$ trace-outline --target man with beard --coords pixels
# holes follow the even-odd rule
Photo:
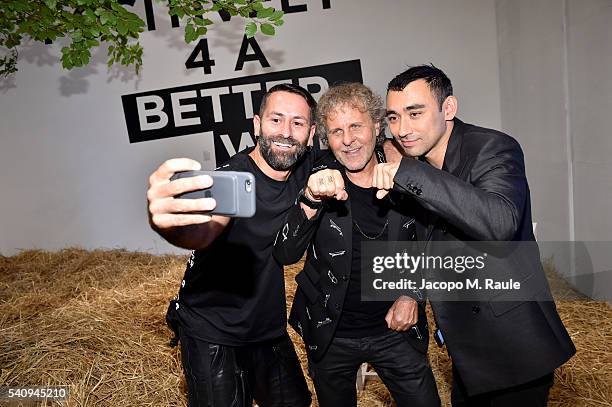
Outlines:
[[[310,406],[311,398],[292,343],[286,331],[286,311],[283,268],[272,256],[273,243],[285,214],[295,201],[311,170],[313,153],[306,153],[308,143],[314,135],[314,112],[317,104],[305,89],[291,84],[281,84],[271,88],[263,97],[259,113],[253,118],[256,146],[231,158],[220,170],[245,171],[252,173],[256,180],[256,214],[251,218],[234,218],[205,214],[216,206],[213,198],[175,199],[179,194],[212,186],[212,178],[205,176],[169,180],[176,171],[200,170],[200,164],[190,159],[175,159],[166,161],[151,175],[148,193],[150,223],[153,229],[174,245],[193,250],[177,298],[170,304],[167,319],[180,340],[183,366],[188,388],[189,406],[251,406],[254,398],[259,406]]]

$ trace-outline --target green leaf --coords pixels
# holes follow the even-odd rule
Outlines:
[[[88,24],[92,24],[94,23],[96,19],[96,15],[92,9],[86,9],[84,13],[84,15]]]
[[[78,30],[74,32],[73,32],[71,37],[74,42],[79,42],[83,40],[83,36],[82,31]]]
[[[123,36],[127,34],[128,30],[128,26],[123,20],[119,20],[116,26],[116,29],[119,34]]]
[[[264,19],[271,17],[274,11],[274,9],[272,8],[263,8],[265,9],[258,10],[257,13],[257,18]]]
[[[281,18],[284,14],[285,13],[281,10],[275,10],[272,14],[269,19],[272,20],[277,20]]]
[[[58,34],[56,31],[52,30],[49,30],[45,32],[46,38],[52,41],[56,40],[58,38]]]
[[[185,40],[188,44],[192,42],[197,38],[197,34],[196,30],[194,26],[190,24],[188,24],[185,28]]]
[[[46,4],[48,8],[54,10],[56,8],[57,4],[57,0],[44,0],[45,6]]]
[[[178,7],[178,6],[171,9],[169,14],[172,16],[172,15],[176,16],[180,19],[182,19],[185,15],[186,14],[185,10],[181,7]]]
[[[70,69],[73,67],[73,63],[71,57],[72,56],[68,53],[67,53],[62,56],[62,66],[66,69]]]
[[[128,22],[128,26],[131,34],[131,36],[137,36],[137,33],[144,31],[143,27],[139,24],[138,23]]]
[[[195,17],[194,20],[197,24],[201,26],[205,26],[212,25],[213,23],[213,21],[207,18]]]
[[[257,27],[256,23],[252,22],[250,22],[246,24],[245,29],[245,35],[248,37],[246,38],[250,38],[254,37],[254,36],[257,31]]]
[[[74,65],[78,67],[83,66],[84,62],[84,57],[83,53],[79,53],[76,53],[73,58]]]
[[[261,24],[260,27],[261,31],[263,34],[271,36],[275,34],[275,29],[273,25],[266,23],[265,24]]]
[[[81,54],[81,60],[83,64],[83,65],[87,65],[90,61],[91,57],[91,52],[90,54],[89,49],[85,49]]]
[[[272,23],[276,26],[282,26],[284,24],[284,20],[280,19],[276,20],[275,19]]]
[[[106,10],[103,10],[100,15],[100,20],[103,25],[107,25],[108,24],[114,27],[117,23],[117,16],[110,12]]]

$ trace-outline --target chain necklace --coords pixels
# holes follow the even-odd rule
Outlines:
[[[375,240],[381,237],[387,227],[389,222],[388,218],[387,218],[384,225],[379,233],[375,236],[370,236],[363,232],[363,231],[359,225],[354,219],[353,222],[357,228],[357,229],[361,235],[367,239],[371,240]]]

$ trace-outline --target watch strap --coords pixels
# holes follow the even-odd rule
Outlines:
[[[320,209],[323,205],[323,201],[314,201],[309,198],[305,195],[305,191],[302,191],[299,196],[298,199],[299,202],[304,204],[310,208],[316,210]]]

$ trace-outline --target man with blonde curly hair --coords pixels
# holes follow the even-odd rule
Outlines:
[[[331,87],[321,98],[318,104],[317,115],[317,133],[322,141],[327,144],[328,140],[327,134],[328,128],[327,120],[339,109],[347,107],[351,107],[369,115],[373,123],[379,126],[376,138],[376,145],[381,145],[384,140],[384,134],[383,130],[385,125],[386,109],[380,96],[376,95],[366,86],[360,83],[347,83]]]
[[[298,201],[289,212],[276,240],[274,254],[282,264],[298,262],[307,249],[305,268],[295,277],[298,284],[289,321],[304,340],[309,358],[309,369],[321,407],[356,406],[355,376],[360,365],[367,362],[374,368],[390,391],[398,406],[438,406],[440,402],[432,372],[426,357],[428,337],[424,303],[418,300],[420,292],[410,293],[414,298],[402,295],[393,302],[364,302],[361,297],[361,251],[363,242],[409,240],[415,239],[414,221],[405,207],[398,210],[390,200],[377,200],[372,178],[377,162],[384,162],[384,154],[378,148],[383,140],[382,131],[385,111],[381,98],[361,83],[349,83],[331,87],[320,99],[317,111],[317,131],[333,154],[314,164],[317,171],[311,175]]]

